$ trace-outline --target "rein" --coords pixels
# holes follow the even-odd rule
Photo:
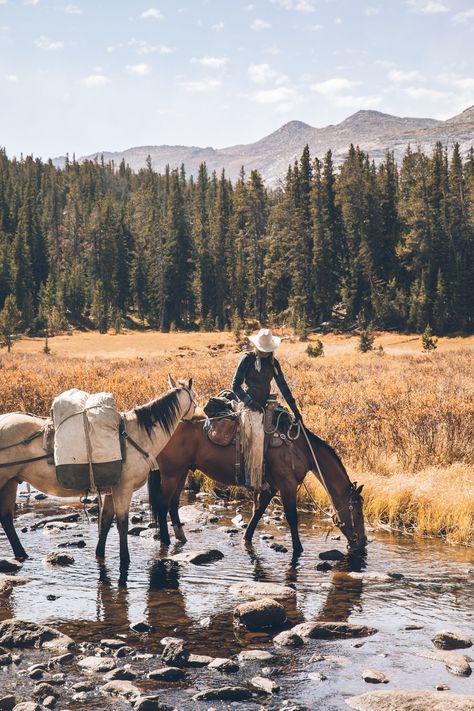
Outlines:
[[[49,458],[49,454],[39,456],[22,460],[17,460],[9,462],[4,463],[0,463],[0,469],[7,468],[12,466],[26,464],[37,461],[42,460]]]
[[[4,446],[0,447],[0,451],[2,451],[18,446],[30,444],[30,443],[43,434],[43,430],[40,430],[25,438],[21,441]]]

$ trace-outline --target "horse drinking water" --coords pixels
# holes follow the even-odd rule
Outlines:
[[[192,418],[196,408],[195,395],[192,389],[192,380],[175,382],[170,376],[169,381],[170,391],[146,404],[123,413],[126,447],[126,455],[119,484],[111,487],[111,494],[104,497],[99,522],[99,539],[96,551],[98,557],[104,557],[107,536],[115,513],[119,534],[121,567],[126,567],[130,560],[127,537],[129,508],[133,492],[145,485],[148,474],[156,465],[156,459],[169,440],[179,423]],[[42,444],[42,435],[46,419],[23,413],[9,413],[0,417],[0,520],[16,558],[24,560],[27,556],[14,527],[13,519],[18,484],[25,482],[48,495],[62,497],[77,497],[79,493],[60,487],[56,477],[55,466],[48,463]]]

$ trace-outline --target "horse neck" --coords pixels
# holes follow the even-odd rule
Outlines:
[[[159,423],[155,423],[151,428],[149,434],[144,426],[139,425],[134,409],[125,413],[126,431],[137,443],[145,449],[150,449],[151,442],[151,453],[157,456],[168,443],[181,421],[181,416],[186,410],[187,405],[186,400],[186,394],[182,397],[182,390],[179,394],[180,402],[180,409],[168,432]]]
[[[347,501],[349,491],[351,482],[347,473],[335,454],[323,444],[318,444],[310,440],[315,455],[324,479],[323,484],[336,508]],[[309,465],[311,469],[320,480],[320,477],[317,466],[313,459],[312,454],[307,444]]]

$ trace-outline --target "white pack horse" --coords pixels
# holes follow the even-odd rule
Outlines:
[[[120,483],[111,488],[111,495],[104,496],[99,521],[99,538],[96,550],[96,557],[104,558],[107,535],[115,513],[120,543],[120,566],[126,568],[130,561],[128,546],[128,521],[130,504],[133,493],[146,483],[149,472],[157,467],[156,459],[169,440],[180,421],[192,419],[197,407],[191,379],[187,382],[174,380],[169,376],[170,391],[146,404],[123,413],[126,447],[126,458],[123,464]],[[24,482],[48,495],[60,497],[77,497],[78,493],[61,487],[57,480],[54,464],[49,464],[43,446],[42,435],[46,419],[23,413],[9,413],[0,417],[0,521],[16,558],[22,560],[28,557],[17,535],[13,522],[18,484]]]

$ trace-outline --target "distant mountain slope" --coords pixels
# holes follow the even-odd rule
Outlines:
[[[423,118],[398,117],[376,111],[359,111],[338,124],[317,129],[299,121],[291,121],[269,135],[252,144],[243,144],[220,149],[165,145],[137,147],[115,152],[98,152],[84,157],[79,160],[91,159],[103,155],[105,162],[112,160],[117,164],[123,159],[134,170],[142,169],[149,154],[155,169],[162,172],[167,164],[174,167],[184,164],[187,174],[196,175],[200,164],[205,161],[210,172],[214,170],[220,173],[223,168],[232,180],[236,179],[243,164],[247,173],[256,168],[269,184],[274,186],[284,176],[289,164],[300,157],[305,145],[309,144],[311,156],[323,157],[329,148],[333,151],[335,164],[341,163],[351,143],[358,145],[377,162],[382,160],[387,150],[394,150],[397,161],[401,159],[409,144],[429,152],[437,140],[450,147],[458,140],[464,153],[474,144],[474,107],[470,107],[458,115],[445,121]],[[56,165],[63,165],[65,160],[61,157],[53,160]]]

